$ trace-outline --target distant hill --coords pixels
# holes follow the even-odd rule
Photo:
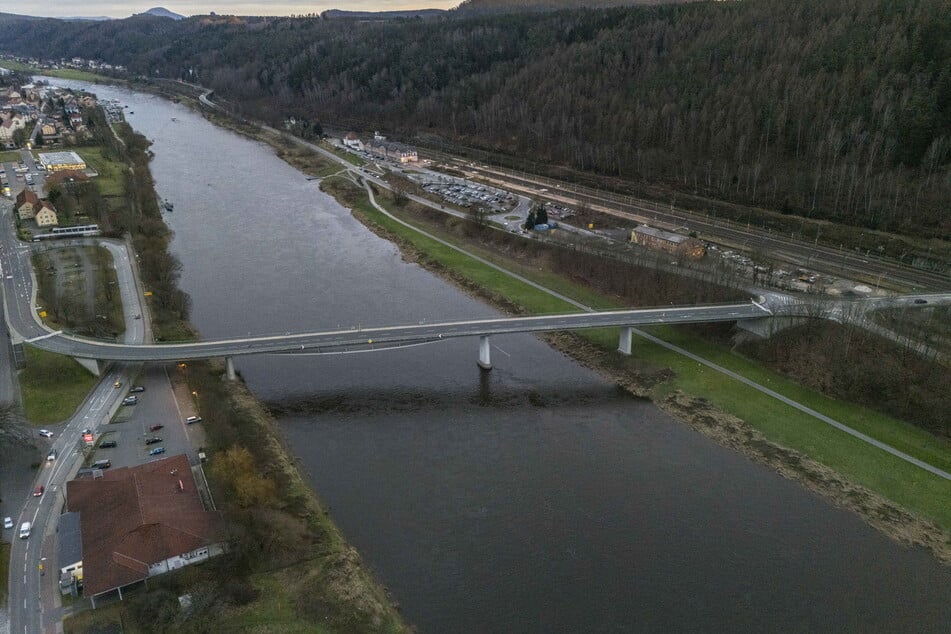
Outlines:
[[[356,19],[361,20],[390,20],[404,18],[427,18],[442,15],[446,13],[443,9],[429,9],[398,11],[382,11],[378,12],[362,11],[350,11],[335,9],[330,9],[322,13],[321,17],[327,20]]]
[[[163,7],[154,7],[144,12],[146,14],[155,16],[160,17],[165,17],[170,18],[174,20],[182,20],[185,16],[175,13]]]
[[[41,17],[18,14],[0,12],[0,21],[17,20],[41,20],[46,19]]]
[[[70,16],[68,17],[61,17],[55,18],[60,20],[69,21],[105,21],[113,19],[107,16]]]
[[[645,5],[655,5],[684,4],[701,0],[464,0],[455,10],[464,13],[493,13],[581,8],[600,8]]]

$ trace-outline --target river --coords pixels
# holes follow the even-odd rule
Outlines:
[[[951,620],[951,572],[922,550],[902,547],[870,528],[862,520],[669,418],[650,404],[627,397],[608,382],[527,334],[493,338],[493,371],[483,375],[476,366],[477,340],[457,340],[396,351],[326,357],[268,356],[238,359],[236,366],[251,389],[270,406],[309,479],[347,537],[421,632],[626,632],[635,630],[946,631]],[[127,104],[130,124],[154,141],[152,169],[160,196],[175,203],[166,220],[175,233],[172,249],[183,263],[181,285],[193,298],[192,321],[205,337],[496,315],[495,311],[400,256],[397,249],[356,222],[347,211],[262,145],[215,127],[187,108],[153,96],[93,85],[88,89]]]

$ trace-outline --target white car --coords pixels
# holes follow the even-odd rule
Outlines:
[[[54,434],[52,432],[46,429],[40,429],[38,433],[39,433],[39,435],[47,438],[51,438]]]
[[[11,529],[15,526],[11,517],[5,517],[3,521],[3,528],[6,529]]]

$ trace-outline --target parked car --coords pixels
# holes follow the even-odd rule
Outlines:
[[[43,485],[39,485],[34,489],[33,494],[34,497],[38,497],[42,496],[45,490],[45,488]]]
[[[132,393],[140,393],[145,391],[145,387],[143,386],[139,386],[135,385],[130,388],[129,392]]]
[[[39,433],[39,435],[47,438],[51,438],[54,434],[48,430],[44,429],[40,429],[38,433]]]
[[[199,416],[190,416],[186,418],[185,418],[184,422],[187,424],[191,424],[201,422],[202,418]]]
[[[154,424],[149,427],[149,431],[156,431],[161,429],[165,426],[162,424]]]
[[[117,447],[117,443],[114,439],[109,441],[105,441],[101,443],[100,442],[99,448],[112,448]]]
[[[150,456],[154,456],[157,455],[162,454],[166,451],[164,447],[157,447],[150,450],[149,453]]]
[[[148,445],[160,443],[162,442],[162,438],[152,436],[154,437],[149,437],[145,439],[145,444]]]
[[[4,530],[5,529],[12,529],[14,525],[13,521],[11,517],[5,517],[3,523]]]
[[[98,460],[92,463],[90,466],[93,469],[105,469],[111,467],[111,461],[107,459],[103,460]]]
[[[928,303],[927,300],[920,298],[916,298],[914,301],[915,304],[926,304]]]
[[[127,406],[132,405],[136,405],[138,400],[139,399],[135,396],[128,396],[123,399],[122,404]]]

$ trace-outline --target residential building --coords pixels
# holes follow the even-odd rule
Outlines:
[[[646,225],[642,225],[635,228],[631,234],[631,242],[653,249],[663,251],[675,255],[682,255],[693,258],[700,258],[704,256],[705,250],[703,242],[694,238],[650,227]]]
[[[20,220],[32,219],[35,215],[35,210],[40,206],[40,198],[34,191],[28,188],[24,188],[16,197],[15,206],[18,216]]]
[[[98,471],[97,475],[69,481],[66,487],[67,511],[80,513],[83,579],[83,595],[92,599],[94,608],[96,598],[116,590],[121,600],[123,588],[161,574],[225,553],[224,522],[219,512],[204,509],[187,457],[182,454],[136,466]]]
[[[418,161],[418,156],[416,150],[404,144],[385,140],[385,138],[377,134],[372,141],[369,142],[367,146],[371,153],[384,159],[389,159],[405,163]]]
[[[56,211],[52,204],[45,200],[40,200],[39,205],[34,210],[34,217],[38,227],[42,228],[54,226],[58,226],[58,220]]]
[[[364,151],[364,145],[356,133],[352,132],[348,132],[344,137],[343,142],[346,147],[360,151]]]
[[[12,143],[14,132],[25,127],[26,123],[23,117],[17,115],[6,118],[0,124],[0,143],[4,143],[7,144]]]

